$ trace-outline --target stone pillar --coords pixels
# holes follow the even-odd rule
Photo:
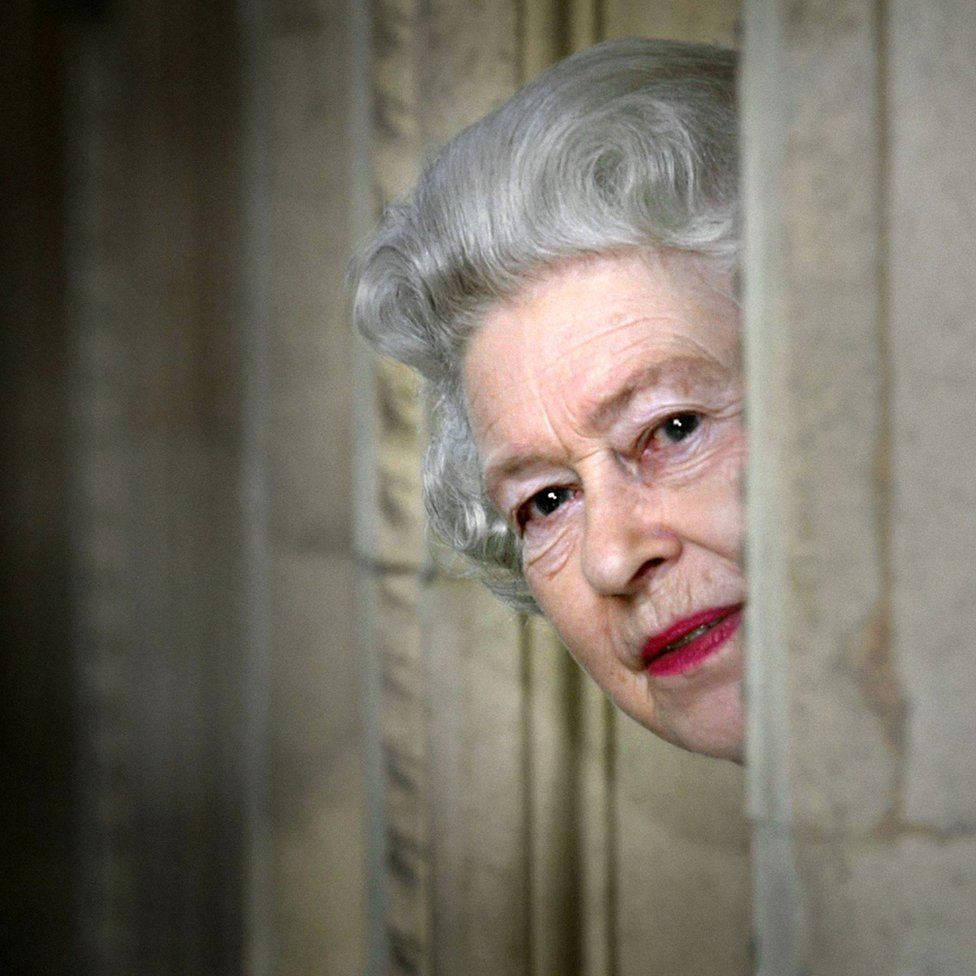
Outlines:
[[[93,973],[361,973],[364,953],[364,813],[357,684],[352,541],[352,340],[346,320],[342,278],[352,245],[349,69],[353,34],[344,2],[229,2],[199,5],[119,0],[72,34],[71,188],[75,563],[85,811],[81,909]]]
[[[970,3],[757,2],[747,5],[744,105],[747,244],[746,274],[750,408],[750,803],[755,839],[759,972],[765,976],[916,973],[969,974],[976,956],[976,736],[971,634],[976,627],[970,554],[976,544],[976,423],[972,409],[976,338],[973,321],[976,195],[973,185],[976,11]]]
[[[243,239],[240,158],[240,46],[233,4],[215,3],[203,10],[163,3],[119,3],[80,23],[71,38],[70,181],[72,495],[76,670],[80,708],[83,859],[78,902],[90,971],[180,973],[241,971],[243,956],[244,828],[243,679],[244,663],[242,522],[239,489],[243,368],[239,329],[246,305],[239,275]]]
[[[266,490],[268,644],[266,649],[267,709],[265,717],[267,890],[263,900],[268,941],[267,974],[330,973],[358,976],[364,967],[365,828],[355,602],[356,572],[353,550],[353,339],[346,315],[344,276],[353,245],[351,127],[353,34],[345,0],[264,0],[256,50],[261,81],[255,105],[263,120],[264,172],[252,191],[262,197],[265,233],[262,265],[266,303],[266,407],[261,440]]]

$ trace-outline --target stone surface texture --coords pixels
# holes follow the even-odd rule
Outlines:
[[[352,541],[351,340],[340,295],[352,239],[346,202],[353,177],[347,139],[351,37],[346,8],[339,3],[270,2],[259,5],[171,5],[133,0],[107,6],[71,30],[71,223],[75,524],[81,719],[93,742],[84,759],[83,926],[91,971],[106,973],[304,972],[359,973],[363,969],[365,820],[354,606],[356,570]]]
[[[351,30],[345,5],[327,0],[269,0],[264,7],[259,43],[265,100],[265,241],[267,400],[265,410],[268,642],[265,669],[267,684],[267,890],[264,894],[269,970],[275,973],[328,972],[355,974],[364,970],[365,893],[362,881],[365,854],[363,762],[360,724],[353,541],[352,416],[352,342],[341,297],[354,228],[347,204],[352,176],[348,113],[340,110],[350,102]]]
[[[734,47],[739,31],[742,4],[737,0],[714,0],[708,3],[694,3],[687,0],[664,0],[650,4],[637,0],[603,0],[599,5],[599,15],[606,35],[616,37],[636,36],[688,40]]]
[[[246,797],[240,750],[243,722],[243,560],[239,495],[243,369],[237,329],[245,299],[236,272],[243,258],[241,160],[236,154],[239,47],[214,43],[234,22],[228,5],[213,4],[205,17],[153,4],[122,4],[70,34],[69,213],[71,410],[76,422],[70,459],[73,494],[64,502],[73,520],[73,609],[76,615],[77,720],[84,731],[79,835],[84,851],[77,888],[85,946],[75,965],[108,975],[140,971],[171,973],[240,968],[243,958],[244,828]]]
[[[972,394],[974,340],[971,226],[976,208],[967,162],[976,146],[971,103],[976,75],[967,53],[976,39],[976,16],[968,3],[880,4],[851,2],[754,3],[746,7],[744,94],[747,354],[751,403],[750,542],[750,803],[754,824],[760,974],[937,973],[958,976],[972,971],[976,765],[971,700],[976,687],[968,636],[975,625],[970,551],[976,543]]]

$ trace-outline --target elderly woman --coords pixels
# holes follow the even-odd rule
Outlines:
[[[429,517],[435,531],[478,566],[487,585],[515,607],[545,613],[579,663],[621,709],[654,733],[692,751],[740,760],[742,747],[743,602],[741,479],[745,455],[739,312],[734,286],[738,238],[733,54],[712,47],[634,40],[604,43],[563,61],[457,137],[428,165],[411,197],[389,208],[357,269],[356,324],[373,345],[421,373],[429,399],[432,436],[424,468]]]

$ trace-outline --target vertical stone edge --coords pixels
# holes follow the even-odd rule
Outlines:
[[[531,616],[524,627],[528,654],[526,700],[529,749],[528,788],[531,794],[529,827],[532,840],[530,858],[533,970],[537,974],[578,972],[582,965],[581,780],[583,757],[580,690],[582,675],[545,620]]]
[[[744,7],[744,52],[740,79],[742,191],[744,215],[744,336],[751,443],[747,483],[747,561],[751,594],[746,626],[749,652],[746,681],[748,776],[748,812],[753,828],[754,913],[758,976],[799,976],[804,955],[805,908],[802,903],[791,829],[788,716],[789,686],[785,655],[780,652],[786,637],[782,591],[788,577],[780,550],[775,544],[778,529],[790,516],[781,465],[782,445],[773,410],[765,410],[766,400],[775,396],[785,353],[783,331],[775,327],[786,311],[781,290],[783,237],[779,222],[783,204],[781,189],[784,170],[789,107],[782,63],[784,41],[778,3],[746,0]]]
[[[269,367],[268,358],[268,302],[265,276],[268,256],[267,171],[267,74],[262,52],[267,37],[265,0],[237,0],[242,42],[242,130],[241,145],[244,206],[243,345],[244,377],[240,489],[245,570],[244,682],[245,724],[243,735],[244,830],[247,859],[243,912],[243,960],[246,976],[271,976],[275,954],[270,858],[268,747],[269,717],[268,658],[269,644],[267,448]]]
[[[365,476],[361,485],[370,493],[364,509],[368,516],[357,520],[362,555],[385,566],[422,572],[427,560],[420,468],[422,452],[422,415],[417,380],[407,366],[367,354],[369,378],[366,387],[371,395],[364,430],[375,438],[360,469]],[[361,228],[366,234],[373,228],[382,208],[406,192],[417,175],[421,158],[421,17],[419,0],[372,0],[367,13],[355,14],[360,31],[368,30],[369,95],[369,164],[369,227]]]
[[[472,588],[471,581],[439,577],[425,585],[422,628],[428,652],[425,658],[426,687],[429,697],[431,832],[433,923],[433,972],[522,976],[526,970],[530,908],[526,880],[527,858],[525,828],[528,798],[524,780],[524,719],[526,707],[518,647],[520,626],[518,619],[481,586]]]
[[[73,593],[78,684],[78,724],[87,731],[80,750],[80,815],[79,918],[84,966],[107,976],[118,976],[131,969],[134,877],[127,849],[132,829],[132,806],[126,777],[131,756],[113,745],[126,741],[125,730],[130,718],[125,691],[125,649],[133,639],[126,610],[130,604],[127,541],[129,474],[114,448],[124,414],[124,393],[105,366],[123,356],[109,333],[104,296],[95,283],[112,273],[103,261],[100,195],[106,171],[104,90],[110,71],[103,32],[94,26],[72,33],[67,89],[70,94],[68,140],[74,164],[69,171],[68,246],[73,424],[71,434]],[[98,469],[111,471],[111,480],[98,479]]]
[[[430,932],[431,912],[426,707],[421,680],[420,583],[426,561],[420,482],[420,411],[415,380],[404,366],[379,359],[358,343],[353,366],[356,380],[355,535],[359,575],[357,602],[361,609],[361,685],[363,698],[366,798],[368,807],[367,922],[367,971],[370,976],[423,976],[431,971]],[[355,236],[362,239],[371,232],[381,207],[403,193],[417,172],[420,150],[418,114],[418,5],[412,0],[374,0],[366,5],[347,0],[358,71],[353,85]]]
[[[360,340],[353,347],[353,414],[355,431],[353,465],[353,535],[357,566],[355,594],[358,621],[359,694],[362,719],[366,848],[364,869],[365,897],[365,947],[364,976],[389,976],[390,946],[387,927],[386,861],[386,791],[379,717],[382,703],[379,657],[375,637],[379,612],[374,592],[376,570],[373,563],[377,467],[376,380],[373,356]],[[351,224],[355,244],[365,239],[374,225],[378,208],[378,189],[373,171],[375,96],[372,34],[376,0],[345,0],[344,5],[349,26],[352,76],[349,87],[352,148],[350,152]]]

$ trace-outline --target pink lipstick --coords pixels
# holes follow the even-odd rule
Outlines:
[[[680,620],[665,630],[649,638],[643,647],[642,658],[647,671],[654,676],[667,676],[685,673],[694,669],[716,652],[737,632],[741,622],[742,603],[736,605],[707,609]]]

